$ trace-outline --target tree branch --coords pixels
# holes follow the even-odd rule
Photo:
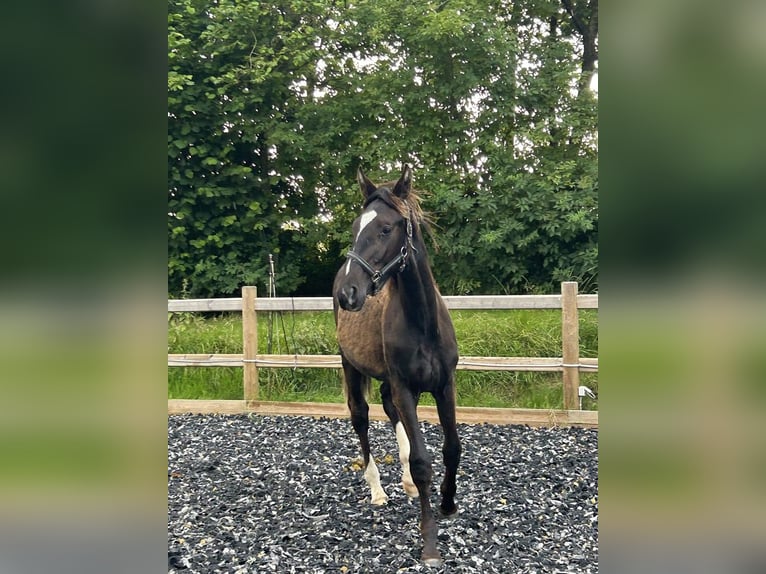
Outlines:
[[[576,14],[571,0],[561,0],[563,6],[572,19],[573,22],[579,33],[584,37],[587,33],[587,28],[583,22]]]

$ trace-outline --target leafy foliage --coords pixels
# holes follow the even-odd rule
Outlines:
[[[435,220],[439,248],[433,255],[434,271],[444,293],[552,292],[561,280],[579,280],[583,291],[597,289],[597,101],[582,85],[582,40],[564,5],[552,0],[533,0],[523,3],[489,0],[404,3],[387,0],[349,4],[330,0],[286,0],[273,4],[227,0],[171,0],[169,14],[168,135],[169,219],[169,292],[204,296],[233,294],[244,284],[267,284],[269,252],[275,256],[280,294],[326,295],[350,241],[350,226],[360,202],[353,172],[361,163],[375,181],[390,178],[404,160],[415,166],[416,186],[428,193],[425,205]],[[590,5],[582,2],[571,9],[581,23],[587,21]]]

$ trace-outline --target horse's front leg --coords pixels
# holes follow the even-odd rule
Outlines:
[[[431,459],[427,451],[417,418],[417,399],[411,392],[400,383],[392,381],[392,397],[407,436],[410,448],[409,465],[411,474],[419,495],[421,515],[420,528],[423,544],[421,559],[427,564],[433,566],[439,566],[443,563],[436,545],[438,529],[429,498],[432,479]]]
[[[344,380],[346,387],[347,399],[352,425],[359,438],[365,470],[364,477],[371,490],[371,503],[375,505],[383,505],[387,503],[388,497],[381,485],[379,472],[374,459],[370,454],[370,447],[368,435],[369,423],[368,414],[369,408],[365,394],[369,384],[369,379],[344,360],[343,361]]]

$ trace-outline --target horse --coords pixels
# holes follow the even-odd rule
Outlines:
[[[437,547],[437,524],[430,500],[432,465],[417,418],[417,406],[422,392],[430,392],[434,397],[444,437],[442,450],[445,472],[441,487],[440,515],[444,517],[456,516],[456,475],[462,450],[457,431],[455,409],[456,402],[455,371],[458,359],[458,349],[453,325],[432,273],[421,229],[424,219],[418,194],[412,187],[412,169],[405,164],[399,180],[374,185],[359,167],[356,176],[364,199],[362,211],[353,224],[353,245],[335,278],[333,286],[333,306],[343,371],[344,387],[351,423],[359,439],[364,463],[364,477],[370,488],[372,505],[383,505],[389,500],[382,486],[374,458],[370,456],[368,433],[368,398],[372,377],[381,381],[380,392],[384,410],[393,426],[398,445],[404,491],[411,498],[420,497],[420,532],[423,544],[421,558],[427,565],[438,566],[443,563]]]

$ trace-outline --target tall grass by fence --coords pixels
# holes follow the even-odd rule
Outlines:
[[[168,312],[205,312],[238,311],[242,313],[242,353],[228,354],[168,354],[168,367],[241,367],[243,371],[243,401],[239,408],[254,410],[265,406],[260,400],[260,368],[310,368],[341,369],[340,355],[268,354],[258,353],[258,313],[280,311],[300,312],[305,311],[332,311],[332,299],[327,297],[289,298],[258,298],[256,287],[243,287],[242,298],[174,300],[168,302]],[[578,411],[580,402],[579,391],[580,372],[597,372],[599,359],[592,357],[580,357],[579,324],[578,309],[598,309],[598,295],[578,295],[575,282],[563,282],[561,295],[473,296],[444,296],[450,310],[561,309],[561,357],[499,357],[461,356],[457,369],[487,371],[545,371],[562,373],[563,412]],[[192,401],[199,408],[227,410],[234,407],[218,404],[205,406],[199,401]],[[194,409],[190,402],[176,401],[168,408]],[[538,409],[499,409],[499,410],[534,411]],[[552,411],[545,410],[549,419]]]

